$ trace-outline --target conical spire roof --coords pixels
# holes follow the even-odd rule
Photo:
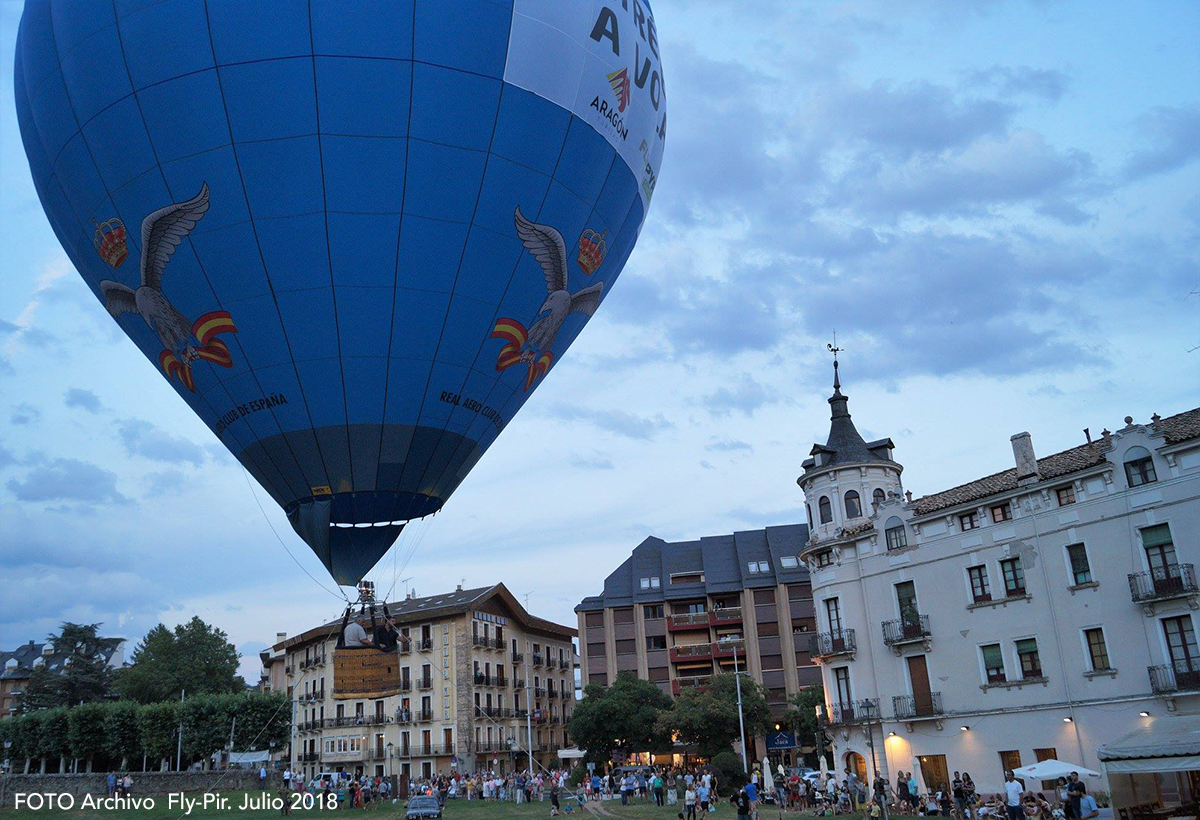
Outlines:
[[[819,464],[813,466],[825,467],[835,465],[845,465],[875,462],[890,462],[886,451],[893,446],[890,438],[867,443],[856,429],[848,409],[848,397],[842,393],[836,357],[834,363],[834,392],[828,400],[831,407],[831,422],[830,431],[825,446],[815,445],[810,454],[816,456],[819,452],[822,456]]]

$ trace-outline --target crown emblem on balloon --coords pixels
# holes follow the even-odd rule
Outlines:
[[[101,223],[92,220],[96,227],[93,239],[94,246],[100,257],[112,268],[117,268],[125,261],[128,256],[127,238],[125,226],[119,218],[113,218]]]
[[[579,236],[579,247],[577,262],[580,268],[588,275],[593,274],[601,265],[607,251],[605,237],[607,232],[600,234],[591,229],[587,229]]]

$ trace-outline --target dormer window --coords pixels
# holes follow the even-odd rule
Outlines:
[[[975,529],[979,527],[979,522],[978,513],[973,511],[959,516],[960,526],[962,531],[966,531]]]
[[[822,496],[818,502],[820,524],[827,524],[832,522],[832,509],[830,499],[826,496]]]
[[[652,577],[644,577],[640,579],[640,588],[643,590],[656,589],[660,588],[660,578],[656,576]]]
[[[1012,515],[1011,506],[1006,503],[999,505],[995,505],[991,507],[990,512],[993,523],[1001,523],[1012,519]]]
[[[1155,469],[1151,455],[1145,448],[1138,446],[1129,449],[1126,454],[1124,466],[1128,485],[1131,488],[1157,482]]]
[[[907,541],[906,532],[903,523],[899,517],[893,516],[887,520],[885,527],[885,536],[888,551],[902,548],[907,546]]]
[[[759,574],[768,572],[770,568],[769,562],[763,561],[752,561],[748,563],[748,572],[751,574]]]
[[[846,493],[844,497],[844,501],[846,513],[846,517],[851,519],[860,517],[862,516],[860,497],[857,491],[851,490]]]

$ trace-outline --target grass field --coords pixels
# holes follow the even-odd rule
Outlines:
[[[174,820],[183,816],[190,820],[215,820],[221,818],[244,820],[262,820],[280,817],[282,813],[276,809],[241,809],[246,797],[260,798],[263,792],[224,792],[219,796],[227,802],[223,805],[212,803],[206,808],[200,804],[201,793],[185,795],[198,801],[187,815],[179,803],[169,804],[166,796],[156,797],[154,808],[137,808],[102,810],[81,808],[79,798],[75,810],[44,808],[37,811],[26,809],[0,809],[0,820],[35,817],[56,820],[103,818],[110,820]],[[456,800],[448,803],[444,815],[447,820],[530,820],[550,817],[550,802],[517,805],[510,803]],[[619,801],[605,801],[601,804],[591,803],[590,808],[600,806],[599,810],[581,812],[577,807],[568,817],[615,817],[624,820],[674,820],[678,807],[659,808],[650,803],[636,804],[626,807],[620,806]],[[361,815],[383,818],[404,818],[404,808],[401,802],[393,805],[389,803],[356,813]],[[736,815],[728,803],[721,803],[716,813],[705,815],[712,820],[735,820]],[[294,811],[292,817],[316,818],[331,812],[314,810]],[[772,809],[760,811],[760,820],[777,817],[777,812]],[[352,813],[340,808],[337,813],[344,816]]]

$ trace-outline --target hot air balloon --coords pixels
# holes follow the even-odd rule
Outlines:
[[[406,521],[436,513],[562,355],[608,294],[635,244],[657,181],[666,131],[665,92],[655,20],[646,0],[169,0],[26,0],[15,53],[15,94],[20,130],[41,202],[60,243],[97,298],[185,401],[282,508],[339,584],[357,583],[395,541]]]

